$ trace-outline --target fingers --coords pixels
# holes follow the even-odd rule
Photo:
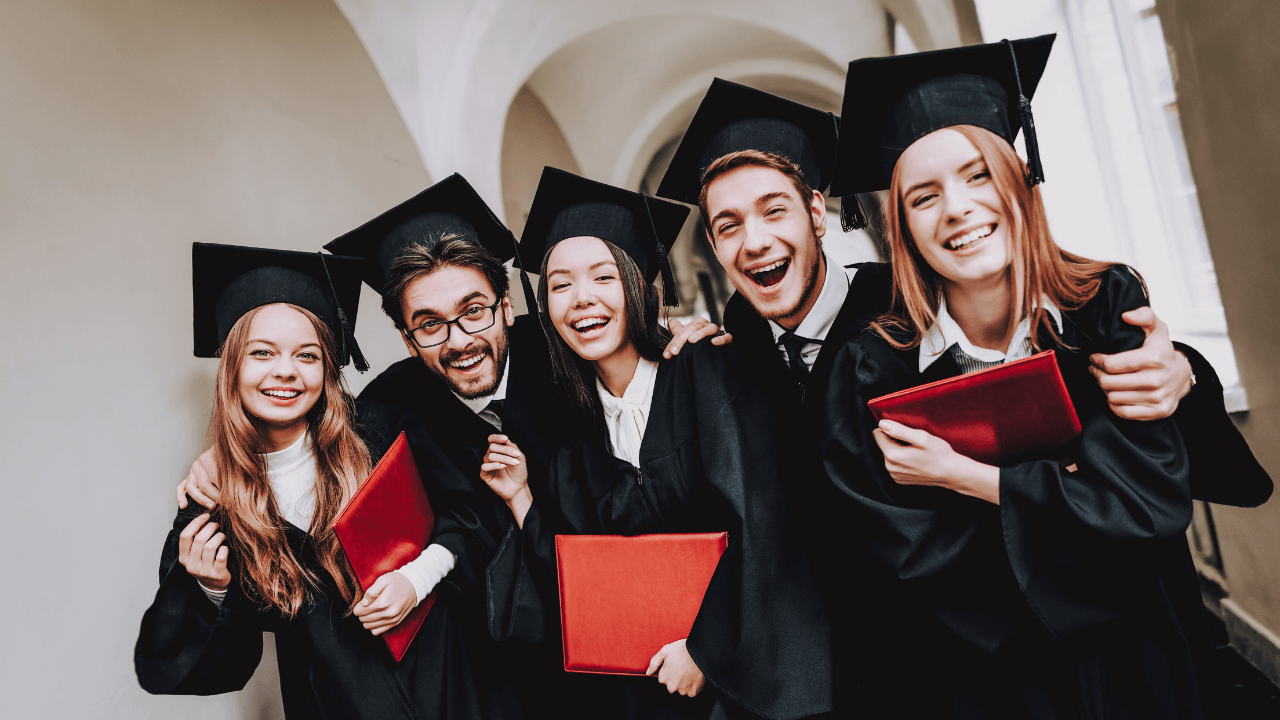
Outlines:
[[[186,481],[185,479],[176,486],[176,499],[179,509],[186,509],[187,505],[187,494],[185,490]]]
[[[1122,314],[1122,319],[1127,323],[1143,329],[1145,333],[1150,334],[1156,330],[1159,324],[1163,324],[1156,316],[1153,310],[1148,306],[1135,309]]]
[[[733,340],[732,334],[722,330],[720,334],[715,337],[713,337],[711,341],[713,345],[719,346],[723,346],[731,344]]]
[[[219,489],[216,481],[217,473],[211,450],[202,454],[192,466],[188,491],[195,490],[194,498],[203,505],[211,508],[215,506],[220,496]]]
[[[193,519],[182,531],[179,536],[179,558],[180,562],[184,562],[190,553],[194,538],[196,534],[210,518],[210,514],[206,513]]]
[[[1119,376],[1147,370],[1159,369],[1162,365],[1159,353],[1145,346],[1137,349],[1111,355],[1094,354],[1089,357],[1091,366],[1105,374]],[[1094,377],[1100,377],[1096,372]]]
[[[668,323],[668,327],[671,331],[673,336],[664,351],[664,358],[670,358],[678,354],[686,342],[696,342],[692,337],[708,325],[708,321],[703,318],[694,318],[687,325],[673,320]]]
[[[934,436],[923,430],[909,428],[899,423],[889,420],[881,420],[878,425],[879,429],[892,439],[902,444],[917,446],[923,446]]]
[[[648,668],[645,673],[645,675],[653,675],[663,664],[669,652],[669,645],[659,650],[652,658]]]
[[[218,549],[212,567],[214,576],[220,579],[229,579],[229,572],[227,565],[229,554],[229,548],[224,545]]]
[[[719,335],[721,331],[719,327],[701,318],[699,318],[689,325],[693,327],[701,322],[701,326],[690,332],[688,342],[695,343],[703,339]]]
[[[500,462],[509,465],[518,465],[524,455],[517,449],[512,446],[508,445],[491,444],[488,452],[485,457],[485,462],[494,463]]]
[[[207,568],[211,571],[219,550],[226,537],[224,533],[219,532],[215,534],[205,543],[201,553],[200,559],[202,568]]]

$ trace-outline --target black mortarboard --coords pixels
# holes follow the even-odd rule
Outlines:
[[[897,158],[916,140],[937,130],[958,125],[972,125],[989,130],[1012,144],[1020,128],[1025,132],[1031,185],[1044,181],[1030,103],[1047,64],[1055,34],[1040,37],[898,56],[862,59],[849,63],[842,115],[844,119],[831,189],[833,195],[846,196],[888,189]]]
[[[389,267],[403,250],[411,244],[433,245],[445,236],[454,233],[465,235],[504,262],[517,255],[516,241],[512,233],[500,222],[481,197],[460,174],[455,173],[406,201],[324,246],[330,252],[367,258],[362,277],[375,291],[381,293]],[[532,289],[525,285],[526,299],[532,304]]]
[[[624,250],[635,262],[647,281],[651,283],[660,271],[663,279],[665,305],[678,305],[678,295],[667,255],[677,238],[690,211],[687,207],[584,178],[552,167],[544,167],[521,239],[520,250],[524,264],[540,269],[545,256],[556,243],[571,237],[590,236],[609,241]]]
[[[345,365],[349,355],[362,373],[369,368],[354,339],[353,331],[360,295],[362,258],[215,244],[192,243],[192,266],[194,351],[195,357],[215,357],[234,324],[246,313],[260,306],[275,303],[288,303],[307,309],[322,319],[331,329],[340,346],[339,365]]]
[[[696,205],[702,188],[702,178],[709,165],[726,154],[744,150],[765,151],[786,157],[798,166],[810,187],[821,192],[831,180],[838,134],[838,119],[832,114],[742,85],[716,78],[704,97],[671,161],[657,192],[658,196]]]

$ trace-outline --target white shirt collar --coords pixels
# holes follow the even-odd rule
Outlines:
[[[829,333],[846,299],[855,270],[838,264],[826,251],[824,246],[823,253],[826,269],[826,274],[822,289],[815,303],[795,331],[796,335],[812,340],[823,341]],[[776,344],[787,330],[774,321],[768,320]]]
[[[614,396],[597,376],[597,390],[601,400],[612,451],[614,456],[638,466],[640,450],[653,397],[658,367],[657,363],[640,358],[632,378],[621,398]]]
[[[466,398],[454,392],[453,394],[474,413],[478,414],[486,408],[490,402],[497,400],[505,400],[507,389],[507,383],[509,375],[510,352],[509,351],[504,361],[502,376],[499,386],[493,394],[474,398]]]
[[[972,344],[959,326],[948,312],[945,297],[942,297],[937,313],[937,321],[928,330],[920,346],[919,371],[923,372],[935,361],[954,346],[958,345],[965,354],[975,359],[989,363],[1004,361],[1008,356],[1017,355],[1022,356],[1022,347],[1030,338],[1030,317],[1024,317],[1017,326],[1010,343],[1008,353],[976,346]],[[1062,319],[1060,310],[1050,302],[1049,298],[1042,296],[1040,301],[1060,333],[1062,328]]]

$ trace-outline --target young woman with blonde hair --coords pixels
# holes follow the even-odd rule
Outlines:
[[[1141,277],[1123,265],[1094,261],[1063,250],[1052,239],[1038,188],[1041,174],[1034,132],[1027,133],[1030,162],[1024,164],[1011,145],[1019,123],[1032,130],[1028,100],[1048,59],[1052,36],[852,63],[849,84],[862,90],[863,117],[845,125],[836,182],[862,192],[889,188],[882,215],[892,254],[893,304],[865,333],[839,351],[825,408],[824,461],[830,478],[857,508],[849,523],[862,552],[870,551],[884,573],[866,578],[864,593],[879,598],[883,614],[867,637],[860,677],[869,717],[992,718],[1201,718],[1217,703],[1217,670],[1184,538],[1191,512],[1188,459],[1174,421],[1133,422],[1117,417],[1087,370],[1090,353],[1114,354],[1141,346],[1144,336],[1120,316],[1149,303]],[[936,435],[872,417],[867,401],[896,391],[1012,361],[1053,348],[1084,431],[1067,460],[1046,456],[992,466],[961,455]]]
[[[353,404],[339,370],[355,347],[347,318],[354,322],[360,281],[357,259],[302,253],[199,244],[193,247],[196,356],[219,357],[208,456],[219,480],[218,504],[207,510],[191,501],[178,513],[165,544],[156,599],[145,614],[135,652],[135,666],[141,687],[152,693],[208,695],[242,689],[262,658],[262,633],[273,632],[286,717],[401,718],[481,718],[483,710],[458,624],[445,602],[435,604],[403,660],[396,664],[379,635],[397,624],[418,602],[410,577],[417,561],[380,577],[364,595],[334,533],[334,521],[371,470],[370,456],[355,428]]]

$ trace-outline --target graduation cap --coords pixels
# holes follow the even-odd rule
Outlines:
[[[410,245],[419,243],[431,248],[449,234],[461,234],[488,250],[502,263],[516,256],[516,266],[520,269],[515,237],[499,220],[469,183],[459,174],[455,173],[381,215],[325,245],[331,253],[365,257],[363,280],[381,295],[387,273],[395,259]],[[523,280],[526,300],[534,308],[532,288]]]
[[[831,181],[840,120],[832,114],[742,85],[716,78],[704,97],[671,161],[657,192],[657,196],[697,205],[705,170],[716,160],[732,152],[747,150],[769,152],[787,158],[799,167],[807,183],[815,190],[822,191]]]
[[[1030,101],[1044,72],[1056,34],[1033,38],[898,56],[862,59],[849,63],[843,107],[844,127],[836,155],[832,194],[842,196],[842,221],[846,230],[867,225],[854,195],[888,189],[897,159],[914,141],[937,130],[958,125],[971,125],[987,129],[1013,144],[1020,127],[1025,133],[1030,185],[1044,181]]]
[[[309,310],[325,322],[339,341],[339,366],[345,365],[349,355],[361,373],[369,368],[354,338],[353,328],[358,309],[362,258],[215,244],[192,243],[192,262],[194,356],[215,357],[234,324],[250,310],[272,303],[289,303]]]
[[[524,264],[541,269],[544,257],[556,243],[568,238],[586,236],[607,240],[624,250],[635,262],[647,282],[652,283],[659,272],[663,275],[664,305],[678,305],[676,286],[667,255],[677,238],[690,211],[687,207],[584,178],[552,167],[544,167],[521,239],[520,250]]]

